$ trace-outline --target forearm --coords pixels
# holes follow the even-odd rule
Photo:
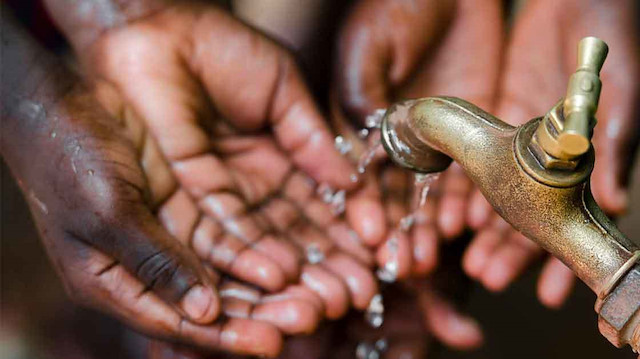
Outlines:
[[[60,61],[37,44],[7,11],[2,11],[2,47],[1,52],[2,74],[0,104],[0,120],[1,124],[0,149],[5,160],[16,174],[25,175],[33,161],[33,156],[41,152],[40,146],[46,144],[46,139],[52,136],[52,130],[57,123],[60,127],[69,114],[69,110],[66,99],[70,93],[79,87],[78,77],[65,67]]]

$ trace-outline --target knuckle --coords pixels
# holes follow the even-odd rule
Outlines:
[[[162,251],[145,256],[139,263],[136,269],[136,275],[146,285],[162,296],[172,301],[178,301],[190,287],[196,284],[197,280],[196,276],[179,262],[173,254]]]

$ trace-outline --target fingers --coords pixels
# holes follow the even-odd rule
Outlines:
[[[469,207],[467,213],[467,221],[469,225],[472,229],[477,230],[487,225],[492,217],[493,209],[478,188],[474,188],[470,197],[469,203]]]
[[[136,329],[154,337],[196,346],[209,350],[230,352],[249,355],[261,355],[273,357],[281,350],[282,340],[279,330],[272,324],[240,318],[232,318],[215,324],[201,325],[187,321],[174,309],[161,300],[155,293],[146,289],[147,286],[128,273],[122,265],[112,264],[112,260],[98,252],[89,249],[91,259],[86,270],[81,275],[87,275],[91,278],[80,278],[81,281],[88,280],[94,281],[93,292],[90,298],[79,298],[87,304],[102,307]]]
[[[467,177],[461,167],[454,162],[445,172],[442,179],[443,183],[440,187],[441,191],[441,195],[438,205],[437,223],[440,231],[445,238],[452,239],[461,234],[465,228],[466,210],[468,202],[469,194],[472,188],[472,183]]]
[[[336,319],[344,315],[348,309],[349,301],[349,294],[348,289],[342,281],[330,272],[318,265],[304,265],[301,276],[301,283],[319,296],[323,301],[325,309],[324,315],[330,319]]]
[[[460,313],[449,303],[440,297],[428,286],[422,286],[418,291],[418,299],[426,326],[434,336],[447,345],[457,349],[471,349],[479,347],[483,341],[483,336],[482,331],[478,323],[472,318]]]
[[[492,225],[480,231],[466,250],[463,259],[463,268],[469,276],[482,282],[484,286],[493,291],[501,291],[526,269],[531,262],[541,255],[542,250],[536,245],[521,234],[512,230],[509,225],[500,218],[496,216]]]
[[[525,270],[534,259],[541,255],[542,251],[537,245],[518,232],[512,232],[509,236],[492,255],[487,266],[482,275],[481,281],[487,288],[493,291],[502,291]]]
[[[410,201],[409,174],[401,169],[392,167],[388,167],[382,173],[382,184],[386,217],[386,221],[389,226],[396,227],[389,231],[384,241],[376,250],[376,257],[380,268],[379,277],[383,278],[387,281],[392,281],[407,278],[411,272],[412,264],[412,252],[409,234],[406,228],[403,228],[402,220],[407,221],[407,216],[409,213]]]
[[[337,253],[327,258],[324,264],[328,268],[335,274],[342,278],[349,290],[354,308],[362,310],[366,309],[374,295],[378,292],[378,286],[371,270],[363,266],[346,254],[341,253]]]
[[[438,234],[433,224],[432,220],[418,218],[416,220],[416,224],[411,235],[412,259],[413,264],[412,273],[418,276],[423,276],[431,272],[436,267],[438,260]],[[432,218],[432,215],[427,215],[427,218]],[[424,210],[420,212],[429,212]]]
[[[274,89],[273,106],[271,118],[277,138],[282,147],[288,152],[296,165],[320,183],[324,182],[341,189],[351,188],[355,186],[351,179],[351,175],[355,174],[355,170],[344,157],[340,155],[334,146],[334,138],[316,107],[293,62],[289,60],[283,60],[281,67],[281,78],[278,83],[278,87]]]
[[[294,292],[264,296],[258,291],[238,282],[229,281],[221,285],[220,292],[224,313],[232,318],[239,318],[255,320],[273,324],[285,334],[307,334],[315,331],[320,319],[320,313],[312,302],[308,302],[304,297],[298,295]]]
[[[380,199],[381,196],[377,181],[374,175],[372,173],[367,174],[362,187],[355,192],[351,194],[347,201],[346,212],[347,220],[350,225],[367,246],[375,246],[382,242],[387,232],[387,224],[385,211]]]
[[[303,81],[293,58],[274,43],[226,14],[212,12],[201,19],[200,24],[203,32],[229,36],[203,36],[196,39],[197,51],[186,52],[187,61],[200,79],[217,110],[236,128],[254,130],[270,124],[281,148],[285,150],[296,165],[318,182],[326,182],[338,188],[351,188],[353,184],[349,178],[355,169],[334,149],[334,140]]]
[[[273,237],[263,233],[252,218],[243,213],[245,206],[234,194],[209,194],[200,201],[199,205],[183,190],[178,190],[160,208],[159,217],[167,229],[187,247],[191,247],[200,258],[207,260],[215,267],[268,290],[276,290],[282,288],[287,281],[298,273],[294,251],[279,242]],[[283,266],[279,264],[273,256],[282,259]],[[201,212],[203,208],[205,216]]]
[[[372,114],[374,110],[387,107],[392,95],[392,87],[403,82],[412,71],[426,49],[434,40],[439,32],[446,24],[451,8],[448,3],[425,1],[409,3],[364,1],[357,4],[347,20],[338,40],[338,63],[336,80],[340,101],[349,116],[362,126],[366,116]],[[387,30],[394,27],[393,33]]]
[[[117,219],[105,225],[108,229],[96,232],[91,240],[109,238],[108,244],[99,244],[100,249],[111,255],[150,289],[165,300],[178,306],[190,320],[199,323],[208,323],[216,317],[219,311],[219,304],[215,290],[203,268],[194,254],[181,244],[164,229],[151,214],[142,209],[138,211],[128,211],[128,217]]]
[[[572,271],[560,261],[554,257],[550,257],[545,264],[538,280],[537,294],[540,301],[548,307],[557,309],[566,301],[570,294],[575,283],[576,278]]]
[[[638,105],[640,97],[640,85],[635,81],[624,81],[618,77],[631,78],[638,78],[640,74],[640,69],[638,56],[634,56],[635,60],[620,62],[612,66],[620,65],[614,68],[607,68],[602,72],[603,89],[598,116],[600,124],[595,129],[593,143],[596,153],[596,164],[592,177],[592,189],[597,203],[609,214],[614,216],[623,214],[628,206],[628,178],[638,142]],[[619,71],[622,75],[612,73]],[[608,63],[606,67],[613,65]]]

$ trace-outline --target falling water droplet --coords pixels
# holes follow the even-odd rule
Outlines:
[[[365,139],[368,137],[370,132],[369,129],[365,128],[363,129],[362,129],[358,132],[358,136],[359,138],[364,140]]]
[[[424,174],[416,173],[414,182],[415,186],[415,192],[419,195],[418,199],[417,204],[414,204],[414,208],[416,207],[423,207],[426,203],[427,197],[431,186],[439,177],[440,173],[434,173]]]
[[[317,188],[316,192],[320,197],[323,202],[327,203],[331,203],[334,194],[334,190],[331,187],[331,186],[325,183],[321,183]]]
[[[325,260],[325,255],[315,243],[313,243],[308,246],[307,245],[306,251],[307,261],[311,264],[316,264],[320,263]]]
[[[337,150],[338,150],[340,154],[344,155],[350,153],[353,148],[351,141],[345,139],[344,137],[340,136],[336,136],[334,141],[334,145]]]
[[[381,338],[376,341],[374,345],[377,351],[378,350],[380,352],[385,352],[388,348],[388,343],[386,338]]]
[[[378,109],[374,111],[374,113],[370,115],[365,118],[365,126],[370,129],[373,128],[380,128],[382,121],[383,118],[386,112],[386,109]]]
[[[378,278],[382,281],[388,283],[392,283],[396,281],[398,273],[398,269],[399,265],[398,260],[398,253],[399,239],[395,235],[388,239],[386,244],[390,257],[382,268],[379,268],[376,273]]]
[[[359,159],[357,166],[357,170],[359,174],[364,174],[368,165],[372,162],[374,158],[376,153],[381,146],[381,140],[376,140],[368,147]]]
[[[87,173],[89,176],[93,176],[94,174],[94,170],[90,169],[87,171]]]
[[[334,194],[331,200],[331,208],[332,212],[334,215],[338,215],[342,214],[345,210],[346,204],[346,191],[344,190],[340,190]]]
[[[357,173],[356,175],[355,173],[350,175],[350,181],[353,183],[357,183],[359,181],[359,177]]]
[[[408,232],[412,227],[415,222],[415,216],[413,213],[406,216],[401,219],[399,225],[399,229],[404,232]]]
[[[359,359],[378,359],[380,358],[379,354],[373,345],[369,343],[365,342],[360,342],[362,343],[359,343],[356,349],[356,358]]]
[[[50,135],[50,136],[52,139],[56,138],[57,134],[55,131],[52,131]]]
[[[346,191],[344,190],[334,191],[332,187],[325,183],[321,183],[318,187],[316,191],[320,197],[322,201],[330,205],[332,213],[337,216],[341,214],[345,211],[346,203]]]

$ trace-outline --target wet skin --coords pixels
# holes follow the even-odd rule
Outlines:
[[[29,135],[29,125],[13,131],[30,140],[43,140],[32,146],[34,153],[61,153],[61,160],[33,166],[12,142],[3,143],[3,153],[12,151],[15,164],[9,163],[22,181],[26,194],[35,193],[33,203],[45,239],[71,292],[81,303],[105,310],[150,335],[214,350],[273,356],[281,349],[281,333],[294,334],[312,331],[321,317],[335,318],[343,315],[351,304],[362,310],[378,289],[368,266],[373,263],[366,249],[353,242],[346,223],[333,215],[329,207],[314,196],[314,179],[338,187],[353,186],[348,178],[353,168],[334,151],[332,139],[297,72],[292,57],[268,40],[214,7],[181,2],[133,24],[105,32],[81,53],[95,92],[107,114],[84,89],[68,93],[41,123],[40,139]],[[277,293],[251,301],[225,294],[225,284],[216,291],[218,273],[205,269],[210,266]],[[303,253],[309,245],[319,249],[326,260],[316,264],[304,264]],[[181,299],[189,287],[203,294],[194,302]],[[43,216],[36,211],[42,203],[55,215]],[[218,322],[208,325],[220,310],[226,315]],[[67,241],[80,247],[74,252],[68,249]],[[40,178],[47,178],[54,183],[44,187]],[[66,257],[82,249],[86,255]],[[194,323],[183,319],[186,312]],[[177,302],[177,310],[166,303]],[[286,285],[299,279],[300,285]]]
[[[157,141],[158,160],[150,170],[158,181],[156,188],[160,218],[171,233],[189,245],[203,259],[210,261],[213,266],[238,278],[272,291],[300,278],[304,284],[323,298],[327,317],[341,317],[351,303],[362,310],[376,291],[376,284],[367,266],[372,261],[361,254],[358,261],[342,251],[365,252],[352,244],[346,223],[332,215],[330,207],[314,195],[315,183],[327,183],[336,188],[353,187],[347,176],[354,170],[334,149],[332,137],[305,86],[290,55],[271,41],[240,23],[216,7],[186,3],[176,5],[122,28],[110,30],[80,54],[101,100],[112,113],[128,114],[142,125],[141,135]],[[303,255],[311,247],[318,249],[326,259],[324,263],[300,266]]]
[[[2,153],[28,200],[46,248],[70,296],[78,303],[110,314],[150,336],[195,345],[203,348],[249,354],[275,356],[282,346],[282,334],[309,333],[315,329],[324,309],[322,301],[310,291],[291,286],[277,295],[268,295],[227,279],[223,280],[175,237],[163,229],[153,212],[154,199],[143,163],[151,157],[136,140],[135,133],[125,120],[109,116],[74,74],[35,45],[3,17],[3,63],[13,70],[3,81],[3,93],[8,94],[2,101]]]
[[[390,359],[425,358],[437,351],[435,340],[456,348],[474,348],[480,345],[483,339],[477,323],[457,309],[456,303],[460,304],[469,283],[459,265],[461,250],[460,245],[456,244],[443,259],[443,263],[434,275],[435,280],[407,281],[390,286],[383,291],[385,312],[382,328],[373,328],[366,323],[361,313],[354,312],[339,321],[324,324],[312,335],[287,339],[279,359],[293,359],[354,358],[357,346],[363,343],[372,344],[383,337],[386,341],[387,348],[380,357]],[[232,355],[213,355],[200,352],[187,347],[154,341],[150,343],[148,354],[149,359],[174,359],[239,358]]]

